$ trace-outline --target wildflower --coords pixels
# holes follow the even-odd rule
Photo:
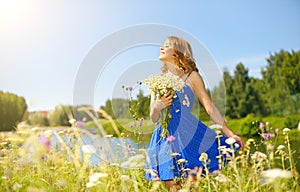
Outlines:
[[[136,123],[136,127],[138,128],[142,126],[142,121],[140,121]]]
[[[173,157],[180,156],[182,154],[178,153],[171,153],[172,158]]]
[[[228,148],[224,147],[226,148],[222,148],[219,150],[223,153],[221,154],[233,153],[234,151],[232,149]]]
[[[94,146],[92,145],[83,145],[81,148],[83,152],[83,153],[90,154],[96,153],[96,150]]]
[[[228,181],[228,179],[223,175],[220,174],[216,176],[215,179],[216,180],[222,183],[224,183]]]
[[[104,136],[107,138],[110,138],[114,136],[110,134],[108,134]]]
[[[144,122],[144,118],[140,118],[140,122]]]
[[[238,143],[234,143],[234,147],[237,148],[241,147],[240,146]]]
[[[121,150],[126,153],[132,152],[131,151],[131,149],[129,147],[125,147]]]
[[[44,131],[44,133],[45,137],[50,138],[52,138],[52,134],[53,134],[52,130],[49,129],[49,130]]]
[[[172,136],[167,137],[167,141],[171,142],[175,140],[175,137],[171,135]]]
[[[50,149],[50,144],[51,146],[50,141],[49,139],[45,137],[41,137],[39,140],[39,141],[46,149]]]
[[[207,153],[201,153],[200,158],[199,156],[199,161],[204,162],[208,159],[208,157]]]
[[[231,138],[228,138],[224,141],[229,145],[231,145],[235,143],[237,141],[235,139],[230,137]]]
[[[14,183],[13,187],[13,191],[17,191],[17,190],[22,188],[22,184],[20,184],[17,182],[15,183]]]
[[[284,128],[283,131],[285,133],[289,132],[291,130],[288,128]]]
[[[220,130],[216,130],[215,129],[216,135],[217,133],[216,138],[220,138],[224,136],[222,135]]]
[[[255,143],[255,140],[252,138],[251,138],[246,141],[246,145],[250,145],[251,143]]]
[[[176,112],[177,113],[181,110],[178,109],[174,111]]]
[[[256,160],[263,159],[267,159],[267,155],[261,152],[257,151],[255,153],[251,155],[251,159],[258,159]]]
[[[92,182],[97,182],[100,178],[104,178],[108,177],[108,174],[106,173],[95,173],[89,177],[89,181]]]
[[[127,87],[128,90],[131,91],[133,90],[133,87]]]
[[[260,122],[259,126],[261,130],[262,129],[265,127],[265,126],[263,122]]]
[[[264,177],[266,179],[266,183],[270,183],[276,180],[277,179],[287,178],[291,178],[292,176],[292,172],[290,171],[284,170],[277,168],[273,169],[272,169],[264,171],[262,173],[263,179]]]
[[[131,178],[127,175],[122,175],[121,178],[122,179],[126,181],[127,181]]]
[[[76,120],[74,119],[70,119],[69,122],[71,125],[75,124]]]
[[[75,125],[81,127],[85,125],[86,124],[82,121],[77,121],[76,120]]]
[[[268,140],[273,137],[275,137],[275,134],[271,133],[263,133],[262,135],[263,139]]]
[[[285,148],[285,146],[283,145],[279,145],[277,148],[277,150],[281,150]]]
[[[227,147],[225,146],[219,146],[218,148],[219,150],[223,150]]]
[[[88,182],[87,184],[86,182],[86,187],[89,188],[90,188],[97,185],[99,183],[95,184],[97,183]]]
[[[222,125],[216,124],[214,124],[208,127],[212,128],[210,129],[217,130],[222,129]]]
[[[89,177],[89,181],[86,185],[87,188],[92,188],[90,187],[97,186],[95,185],[102,183],[98,180],[101,178],[105,178],[109,176],[108,175],[107,173],[96,173],[94,174]]]
[[[178,164],[182,164],[188,161],[184,159],[180,159],[178,160],[177,161]]]

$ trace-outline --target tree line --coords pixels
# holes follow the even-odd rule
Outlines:
[[[226,114],[229,118],[245,118],[248,114],[264,116],[272,114],[276,115],[293,114],[300,113],[300,51],[288,51],[282,50],[269,55],[266,59],[267,66],[261,70],[262,78],[249,77],[249,71],[242,62],[237,64],[232,75],[226,68],[223,72],[223,81],[219,85],[208,91],[212,98],[214,103],[218,106],[222,114]],[[84,111],[77,111],[81,106],[59,105],[50,113],[40,113],[42,112],[30,113],[27,112],[27,105],[24,97],[13,94],[0,91],[0,131],[5,131],[12,130],[20,121],[27,120],[31,125],[46,126],[65,126],[70,125],[68,121],[71,117],[76,117],[77,120],[84,120],[88,121],[92,119]],[[131,117],[136,118],[147,117],[149,113],[150,98],[140,90],[134,99],[126,99],[116,98],[112,100],[107,100],[105,104],[101,108],[114,118],[126,118]],[[193,107],[192,113],[203,121],[209,118],[204,111],[203,107],[197,103]],[[102,118],[101,114],[95,114]]]
[[[237,64],[233,76],[226,70],[224,70],[223,75],[226,94],[226,115],[232,118],[240,118],[244,117],[248,114],[260,115],[264,116],[272,114],[276,115],[295,114],[300,112],[300,51],[297,52],[293,51],[290,52],[282,50],[280,52],[272,54],[266,59],[267,65],[261,72],[262,78],[260,79],[252,77],[249,77],[249,70],[241,63]],[[224,87],[218,86],[211,92],[217,97],[223,97],[220,93]]]

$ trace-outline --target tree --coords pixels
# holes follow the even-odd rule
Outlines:
[[[299,110],[296,104],[300,104],[298,100],[300,92],[300,51],[296,52],[292,51],[292,53],[282,50],[280,52],[272,54],[270,56],[267,60],[268,64],[266,68],[262,72],[263,77],[263,81],[265,85],[265,100],[267,104],[267,107],[270,113],[281,115],[287,113],[297,113]]]
[[[66,105],[67,106],[61,105],[59,105],[55,107],[54,111],[51,112],[50,115],[49,119],[51,127],[52,126],[70,126],[69,119],[73,118],[72,112],[73,110],[72,106]]]
[[[23,96],[18,96],[12,93],[7,93],[0,91],[0,130],[3,131],[8,131],[13,130],[16,125],[23,120],[27,110],[27,105],[25,100]]]
[[[29,123],[30,125],[39,126],[49,126],[49,120],[47,116],[48,115],[42,112],[33,112],[35,113],[31,113],[29,117]]]

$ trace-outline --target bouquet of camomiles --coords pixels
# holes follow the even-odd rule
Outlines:
[[[177,91],[181,91],[185,84],[183,80],[179,77],[169,72],[168,72],[161,75],[150,75],[149,79],[145,80],[144,83],[145,85],[149,85],[149,89],[150,91],[155,93],[156,97],[157,101],[158,100],[165,94],[169,92],[170,94],[174,94],[176,90]],[[171,116],[169,107],[166,108],[165,118],[161,118],[164,120],[161,122],[162,128],[161,138],[165,138],[170,135],[169,134],[167,127],[168,127],[170,120]]]
[[[162,96],[168,92],[175,93],[173,92],[182,90],[184,85],[184,81],[179,77],[169,72],[168,72],[161,75],[150,75],[149,79],[145,80],[144,83],[144,84],[149,85],[149,90],[152,92],[156,93],[156,97],[159,99]]]

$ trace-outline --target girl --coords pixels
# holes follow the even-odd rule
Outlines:
[[[160,116],[160,112],[167,107],[170,107],[170,121],[168,127],[169,137],[165,138],[160,137],[162,130],[160,123],[156,123],[156,126],[152,136],[148,151],[147,162],[147,169],[146,178],[150,180],[160,180],[164,181],[169,190],[174,186],[174,179],[177,178],[187,177],[187,170],[200,169],[204,167],[203,163],[204,161],[208,171],[212,172],[220,169],[220,165],[217,156],[220,155],[219,145],[230,148],[230,145],[224,141],[228,138],[233,138],[235,149],[239,149],[244,143],[242,139],[231,131],[219,111],[212,102],[207,92],[202,78],[199,73],[193,58],[191,47],[187,41],[171,35],[160,49],[160,54],[159,58],[164,64],[162,68],[162,73],[169,72],[181,78],[185,84],[182,91],[175,92],[175,94],[168,93],[161,97],[159,100],[155,98],[155,93],[151,93],[150,117],[153,122],[158,122]],[[224,136],[217,137],[216,132],[209,128],[196,118],[195,118],[191,112],[195,95],[198,98],[208,114],[216,124],[222,125],[221,131]]]

